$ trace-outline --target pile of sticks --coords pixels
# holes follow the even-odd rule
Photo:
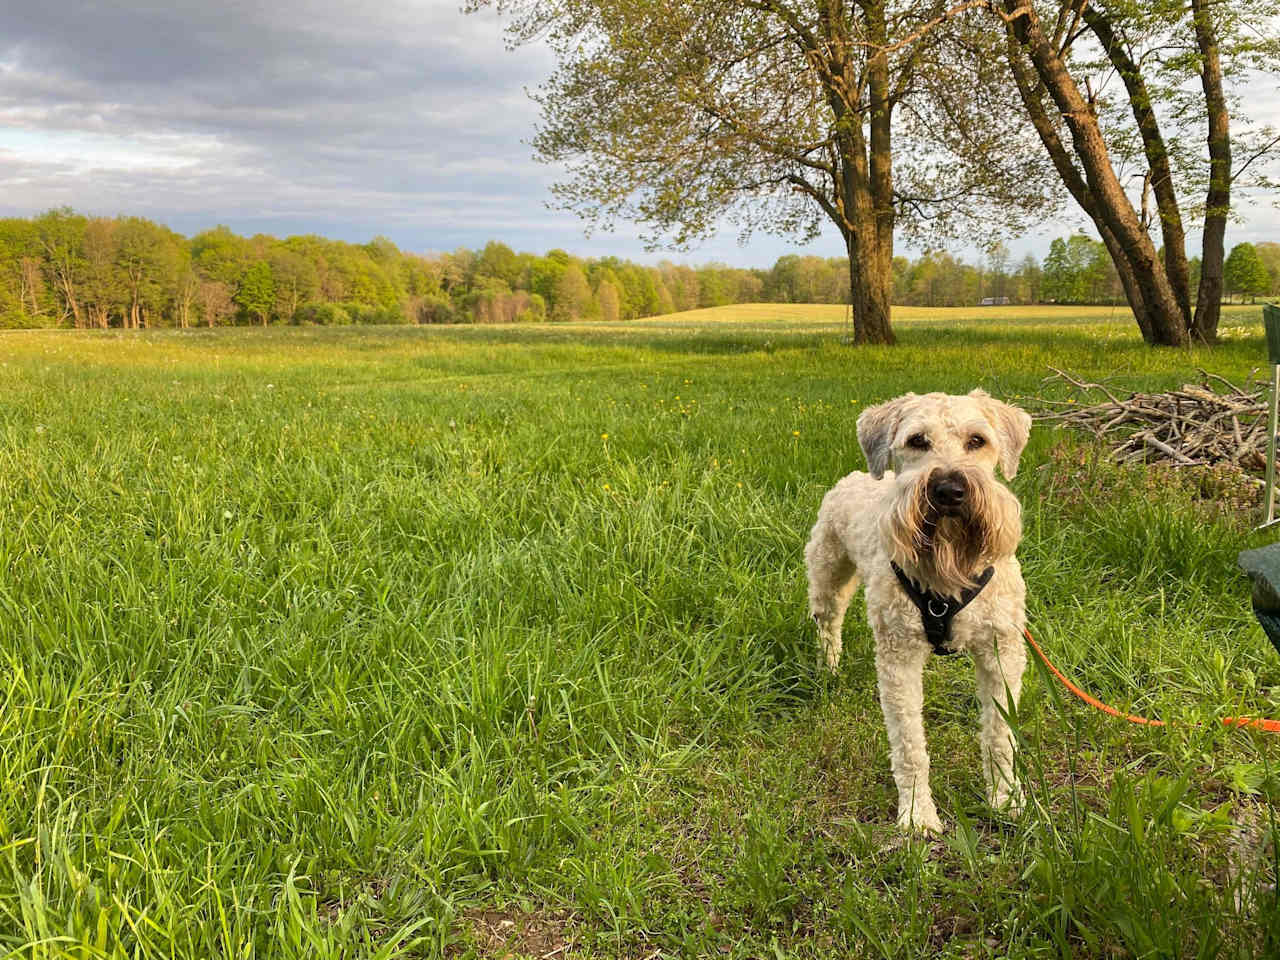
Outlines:
[[[1253,474],[1264,473],[1267,453],[1267,384],[1250,379],[1243,388],[1220,376],[1200,370],[1202,384],[1185,384],[1179,389],[1157,394],[1136,393],[1122,399],[1104,384],[1087,382],[1053,367],[1053,374],[1044,384],[1066,384],[1073,395],[1063,400],[1041,400],[1049,411],[1036,418],[1043,422],[1055,422],[1085,429],[1110,444],[1118,462],[1163,462],[1178,466],[1206,466],[1227,463]]]

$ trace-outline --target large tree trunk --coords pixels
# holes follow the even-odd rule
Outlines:
[[[873,0],[866,9],[869,37],[877,46],[867,65],[870,117],[869,187],[874,227],[872,250],[868,251],[871,269],[867,271],[868,287],[868,312],[866,324],[876,343],[893,343],[895,338],[890,328],[893,240],[895,222],[892,181],[890,80],[887,50],[888,37],[883,0]]]
[[[1189,284],[1189,269],[1186,254],[1186,239],[1167,151],[1150,96],[1138,66],[1132,60],[1120,39],[1116,37],[1109,20],[1097,7],[1085,6],[1083,15],[1124,82],[1150,171],[1150,183],[1156,198],[1164,246],[1164,263],[1169,282],[1182,314],[1184,326],[1190,329],[1192,324]]]
[[[863,116],[844,101],[848,91],[857,89],[852,63],[846,58],[836,73],[844,76],[846,89],[832,98],[832,105],[838,121],[846,127],[839,140],[842,159],[839,184],[840,204],[845,222],[842,226],[849,255],[854,338],[856,344],[893,344],[895,340],[890,321],[891,308],[893,224],[889,84],[883,0],[865,0],[861,3],[868,39],[879,46],[867,61],[868,116],[869,138],[863,128]]]
[[[1221,65],[1216,37],[1206,0],[1191,0],[1197,42],[1202,58],[1201,76],[1208,116],[1208,149],[1210,160],[1210,178],[1207,192],[1202,244],[1202,266],[1195,313],[1192,324],[1193,337],[1210,344],[1217,340],[1223,284],[1224,242],[1226,222],[1230,207],[1231,157],[1228,109],[1223,89]]]
[[[1111,232],[1103,226],[1099,226],[1099,234],[1110,255],[1115,267],[1127,300],[1133,310],[1145,342],[1152,344],[1156,342],[1150,324],[1149,312],[1142,298],[1142,289],[1123,250]]]
[[[1072,138],[1075,156],[1079,159],[1096,214],[1094,222],[1110,231],[1114,244],[1107,249],[1118,252],[1129,268],[1138,299],[1129,301],[1139,322],[1144,337],[1152,344],[1178,346],[1188,343],[1189,333],[1164,267],[1112,167],[1104,138],[1091,105],[1082,95],[1057,50],[1045,34],[1035,13],[1015,0],[1004,0],[1013,36],[1028,55],[1038,77],[1064,119]]]
[[[859,344],[879,344],[890,345],[896,342],[890,323],[891,272],[874,269],[867,269],[868,265],[881,258],[873,232],[861,233],[846,230],[845,237],[849,261],[850,285],[850,299],[854,325],[854,343]]]
[[[1020,47],[1010,30],[1008,56],[1010,68],[1025,108],[1061,180],[1076,201],[1093,222],[1115,265],[1128,301],[1132,309],[1144,340],[1149,343],[1154,341],[1140,287],[1122,248],[1099,215],[1088,185],[1072,161],[1044,107],[1042,99],[1043,87],[1033,80],[1021,58]]]

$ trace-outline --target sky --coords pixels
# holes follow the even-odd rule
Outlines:
[[[314,233],[358,243],[383,234],[407,250],[422,252],[481,246],[491,238],[530,252],[562,247],[583,256],[614,254],[646,262],[662,259],[765,267],[788,251],[839,257],[844,247],[834,229],[809,246],[760,233],[743,247],[731,227],[689,252],[647,252],[632,224],[587,237],[574,214],[546,206],[558,171],[531,159],[537,108],[527,95],[554,67],[550,53],[538,46],[506,49],[500,21],[492,14],[463,15],[458,0],[379,0],[363,4],[330,0],[225,0],[219,4],[184,0],[0,0],[0,215],[29,216],[63,204],[92,215],[143,215],[188,235],[221,223],[240,233]],[[1227,241],[1280,239],[1280,214],[1267,202],[1244,208],[1245,222],[1230,228]],[[1010,245],[1015,255],[1044,253],[1051,237],[1085,224],[1083,216],[1068,208],[1062,217]],[[1274,84],[1266,84],[1261,107],[1280,121]],[[957,243],[954,251],[973,259],[979,254],[973,243]]]

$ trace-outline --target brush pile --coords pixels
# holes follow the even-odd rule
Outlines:
[[[1037,417],[1040,422],[1054,422],[1084,429],[1110,445],[1118,463],[1161,462],[1176,466],[1213,466],[1227,463],[1245,472],[1260,475],[1265,471],[1267,448],[1267,384],[1250,379],[1242,388],[1224,378],[1201,370],[1202,384],[1185,384],[1177,390],[1153,394],[1134,393],[1125,398],[1118,397],[1107,385],[1083,381],[1053,367],[1054,374],[1044,384],[1066,384],[1073,395],[1063,400],[1041,400],[1050,411]]]

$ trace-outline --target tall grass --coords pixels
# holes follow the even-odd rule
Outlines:
[[[1015,400],[1035,395],[1050,365],[1149,389],[1194,378],[1196,365],[1240,379],[1265,356],[1255,312],[1229,313],[1226,344],[1213,350],[1148,351],[1125,324],[1088,311],[906,318],[898,349],[844,348],[838,309],[770,306],[612,326],[462,329],[240,330],[120,334],[22,333],[0,337],[0,950],[26,957],[500,956],[479,916],[510,916],[513,950],[531,924],[590,956],[1257,955],[1277,944],[1267,800],[1274,790],[1275,743],[1212,724],[1219,712],[1280,713],[1280,664],[1253,623],[1234,561],[1251,521],[1209,509],[1191,484],[1159,484],[1110,466],[1088,447],[1037,428],[1014,487],[1024,501],[1032,628],[1063,666],[1107,700],[1179,722],[1160,732],[1128,727],[1058,700],[1034,677],[1017,717],[1034,804],[1017,824],[994,817],[982,802],[971,667],[962,662],[930,665],[926,708],[937,792],[950,832],[934,844],[903,843],[891,829],[893,795],[860,601],[849,616],[847,665],[834,683],[820,677],[804,614],[803,543],[823,490],[860,462],[853,423],[861,406],[907,390],[985,388]]]

